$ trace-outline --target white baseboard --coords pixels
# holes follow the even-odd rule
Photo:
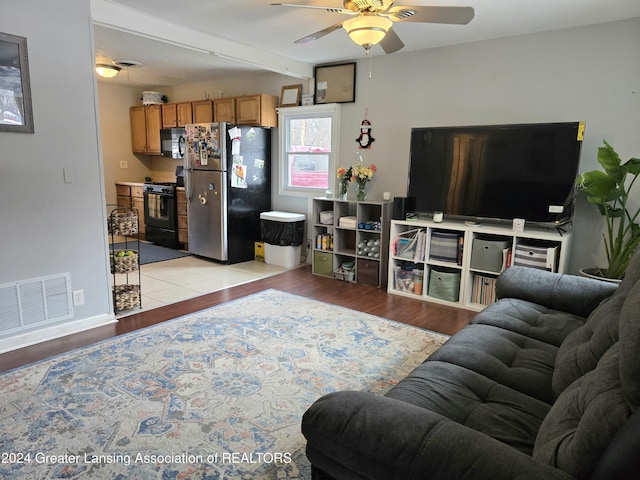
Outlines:
[[[109,314],[104,314],[55,325],[50,326],[27,332],[21,332],[15,335],[5,338],[0,339],[0,353],[4,353],[47,341],[52,340],[83,331],[117,322],[116,316],[113,313]]]

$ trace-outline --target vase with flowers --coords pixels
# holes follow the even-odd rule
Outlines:
[[[377,170],[376,164],[365,165],[363,162],[359,162],[351,166],[351,181],[356,182],[358,186],[357,193],[357,200],[362,201],[366,200],[366,184],[373,178],[374,174]]]
[[[339,167],[337,171],[338,185],[338,198],[342,200],[346,200],[349,183],[351,179],[352,171],[352,167],[347,168]]]

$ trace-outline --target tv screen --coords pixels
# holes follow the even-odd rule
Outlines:
[[[575,181],[578,171],[584,126],[584,122],[421,128],[412,128],[411,139],[408,197],[415,197],[415,212],[422,213],[444,212],[445,216],[462,217],[469,219],[511,220],[515,218],[522,218],[529,222],[556,224],[566,223],[572,218],[575,194]]]

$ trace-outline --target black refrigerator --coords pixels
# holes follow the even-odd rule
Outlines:
[[[254,126],[239,126],[221,122],[202,124],[189,124],[185,126],[184,181],[188,207],[188,237],[189,253],[227,263],[236,263],[254,259],[255,241],[260,240],[260,213],[271,210],[271,129]]]

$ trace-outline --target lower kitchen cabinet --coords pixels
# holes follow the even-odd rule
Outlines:
[[[185,244],[185,248],[188,243],[188,205],[186,197],[186,192],[182,189],[178,188],[176,192],[177,206],[178,239],[179,242]]]
[[[143,186],[142,184],[122,183],[116,183],[117,195],[117,202],[119,207],[130,209],[135,209],[139,218],[139,231],[143,236],[145,232],[144,217],[144,201]]]

